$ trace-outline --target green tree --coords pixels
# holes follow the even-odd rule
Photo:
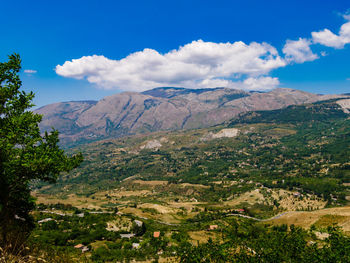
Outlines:
[[[0,64],[0,244],[1,246],[19,243],[27,237],[34,225],[30,212],[35,206],[34,200],[30,194],[30,182],[34,180],[40,180],[48,182],[55,182],[59,174],[64,171],[69,171],[78,166],[82,161],[82,156],[80,153],[70,157],[58,146],[58,130],[53,130],[49,133],[41,134],[38,125],[42,119],[42,115],[36,114],[29,110],[33,106],[32,101],[34,96],[33,92],[26,93],[20,90],[22,84],[19,76],[19,72],[21,68],[21,60],[19,55],[14,54],[9,56],[9,60]]]

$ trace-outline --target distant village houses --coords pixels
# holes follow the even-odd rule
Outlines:
[[[209,230],[214,230],[218,229],[218,225],[210,225],[208,229]]]

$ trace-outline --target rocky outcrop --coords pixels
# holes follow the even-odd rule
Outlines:
[[[163,145],[159,142],[161,141],[155,140],[152,140],[148,141],[143,145],[139,148],[142,149],[155,149],[155,150],[160,148]]]
[[[345,99],[341,100],[339,100],[338,99],[337,104],[340,105],[345,113],[350,113],[350,99]]]
[[[204,135],[201,139],[201,141],[206,141],[214,139],[225,138],[231,138],[235,137],[239,134],[239,130],[236,128],[225,128],[216,133],[210,132],[209,133]]]
[[[213,137],[214,139],[219,138],[225,138],[225,137],[229,138],[236,137],[238,135],[239,131],[238,129],[234,128],[226,128],[228,129],[223,129],[218,132],[219,133],[213,134]]]

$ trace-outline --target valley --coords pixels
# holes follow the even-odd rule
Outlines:
[[[350,182],[350,124],[346,103],[334,99],[311,104],[295,105],[272,111],[259,111],[243,113],[222,124],[206,128],[172,131],[163,131],[81,144],[68,150],[72,153],[82,151],[86,159],[76,171],[64,174],[52,185],[37,182],[33,184],[33,194],[39,207],[35,213],[37,221],[50,217],[59,224],[54,228],[67,233],[59,238],[41,226],[33,233],[47,245],[67,251],[76,257],[104,261],[116,259],[158,260],[162,262],[177,262],[181,248],[187,241],[197,250],[212,240],[220,247],[230,235],[224,238],[233,224],[239,224],[238,228],[255,227],[270,229],[277,227],[300,227],[311,234],[312,242],[320,242],[330,235],[331,227],[338,225],[345,235],[350,234],[350,190],[348,186]],[[85,216],[73,220],[80,223],[73,238],[70,232],[72,221],[80,212]],[[100,235],[85,234],[81,224],[88,224],[88,228],[98,230]],[[135,234],[134,220],[140,221],[144,226],[142,234]],[[80,243],[90,249],[80,255],[73,247]],[[127,247],[139,244],[140,248],[126,252]],[[160,239],[153,237],[154,232],[160,232]],[[126,239],[121,236],[129,234],[133,236]]]
[[[1,5],[2,34],[0,68],[0,263],[319,263],[350,263],[350,251],[350,17],[349,1],[217,1],[20,1],[4,1]]]

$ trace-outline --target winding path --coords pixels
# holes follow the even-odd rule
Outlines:
[[[245,215],[241,214],[227,214],[223,216],[225,217],[234,216],[241,217],[257,221],[262,222],[268,221],[280,218],[281,217],[286,214],[293,212],[295,211],[288,211],[277,215],[270,218],[265,219],[261,219]],[[182,224],[170,223],[142,216],[137,216],[138,218],[146,220],[152,220],[158,223],[170,226],[178,226]],[[51,211],[45,210],[41,212],[54,214],[62,216],[73,216],[73,213],[67,214]],[[95,214],[105,214],[114,213],[105,211],[101,212],[97,212],[93,211],[88,213]]]
[[[272,220],[277,219],[281,217],[286,214],[293,212],[295,211],[288,211],[277,215],[270,218],[265,219],[261,219],[245,215],[239,214],[228,214],[224,215],[224,217],[235,216],[241,217],[254,220],[256,221],[263,222]],[[178,226],[182,224],[169,223],[158,220],[153,219],[142,216],[138,216],[138,218],[146,220],[152,220],[158,223],[171,226]]]
[[[268,221],[280,218],[282,216],[288,213],[292,212],[294,211],[288,211],[277,215],[270,218],[265,219],[261,219],[240,214],[227,214],[226,217],[231,216],[237,216],[246,218],[261,222]]]

